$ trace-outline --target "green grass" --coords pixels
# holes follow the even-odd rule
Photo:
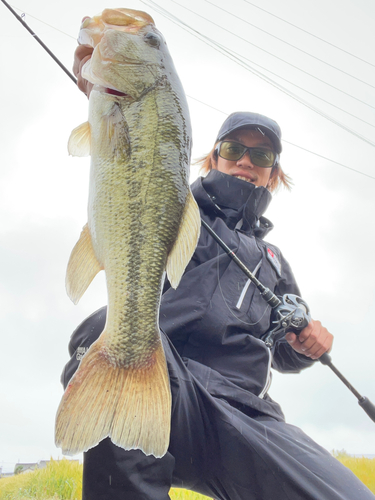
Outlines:
[[[31,499],[36,500],[80,500],[82,495],[82,467],[79,463],[65,460],[59,461],[51,461],[46,468],[20,474],[7,478],[0,478],[0,500],[27,500]]]
[[[51,461],[45,469],[36,470],[32,472],[19,474],[12,477],[0,479],[0,500],[81,500],[82,492],[82,465],[76,462],[72,462],[67,460]],[[375,494],[375,459],[357,458],[349,455],[342,451],[340,452],[332,452],[334,456],[347,467]],[[170,493],[171,500],[208,500],[208,497],[192,492],[180,489],[172,489]]]

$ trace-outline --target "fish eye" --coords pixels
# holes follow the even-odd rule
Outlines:
[[[152,47],[158,48],[160,45],[160,41],[161,43],[160,37],[156,34],[152,32],[148,32],[144,37],[145,41]]]

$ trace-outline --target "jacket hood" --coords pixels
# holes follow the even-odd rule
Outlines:
[[[273,228],[273,224],[269,220],[262,216],[272,199],[272,195],[267,189],[262,186],[258,187],[252,184],[214,169],[212,169],[207,176],[198,178],[191,186],[193,194],[199,205],[207,215],[212,215],[217,216],[223,219],[229,228],[233,229],[237,227],[241,232],[253,234],[258,237],[262,238]]]

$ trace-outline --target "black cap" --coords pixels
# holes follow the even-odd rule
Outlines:
[[[221,127],[215,142],[217,142],[221,140],[230,133],[241,128],[245,128],[258,129],[271,139],[272,142],[277,153],[281,153],[282,149],[281,140],[281,130],[278,124],[273,120],[263,115],[250,112],[237,112],[230,114]]]

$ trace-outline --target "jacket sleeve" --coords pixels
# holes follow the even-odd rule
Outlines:
[[[313,365],[316,361],[298,353],[284,340],[275,345],[273,349],[273,360],[272,367],[280,372],[298,373],[303,369]],[[289,293],[295,294],[301,297],[301,294],[289,264],[281,254],[281,260],[282,276],[278,283],[274,293],[279,296]]]

